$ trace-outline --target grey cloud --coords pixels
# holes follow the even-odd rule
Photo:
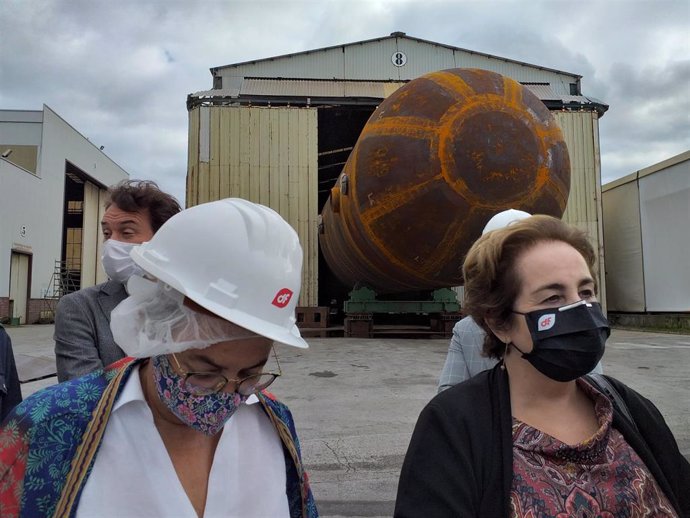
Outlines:
[[[213,1],[197,2],[169,1],[35,0],[30,2],[6,1],[0,19],[0,108],[39,108],[44,101],[134,175],[154,179],[178,197],[184,197],[187,127],[186,94],[211,87],[211,67],[383,36],[397,30],[425,39],[582,74],[584,93],[602,99],[612,107],[601,122],[602,171],[606,179],[652,164],[647,160],[688,147],[688,100],[681,87],[689,81],[688,61],[679,61],[689,54],[687,32],[690,17],[686,0],[618,2],[586,1],[576,4],[559,1],[537,2],[399,1]]]
[[[690,59],[671,61],[660,65],[639,67],[629,63],[613,63],[609,74],[612,85],[612,90],[619,95],[624,95],[633,100],[648,100],[652,98],[690,98]]]

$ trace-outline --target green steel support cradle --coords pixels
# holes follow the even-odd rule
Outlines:
[[[432,300],[403,301],[385,300],[377,300],[375,292],[369,288],[364,287],[351,290],[349,294],[350,298],[344,304],[344,310],[346,314],[359,313],[386,313],[390,314],[397,313],[429,314],[434,313],[456,313],[460,311],[460,305],[457,300],[457,294],[449,288],[442,288],[433,291]]]

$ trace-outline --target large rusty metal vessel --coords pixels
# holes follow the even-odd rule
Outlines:
[[[462,285],[461,266],[465,254],[491,216],[507,207],[561,217],[566,206],[570,183],[570,167],[567,149],[560,128],[544,104],[524,86],[513,80],[490,71],[473,69],[451,69],[428,74],[412,81],[387,98],[374,112],[364,128],[322,211],[321,250],[331,270],[347,286],[368,286],[380,294]]]

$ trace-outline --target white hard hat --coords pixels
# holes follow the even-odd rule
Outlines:
[[[508,209],[494,215],[488,222],[482,231],[482,235],[494,230],[500,229],[508,226],[517,221],[530,217],[532,215],[527,212],[515,209]]]
[[[143,270],[186,296],[215,315],[258,334],[283,344],[307,348],[307,344],[301,337],[295,322],[295,310],[301,287],[302,252],[297,233],[281,216],[270,208],[241,199],[229,198],[192,207],[177,214],[164,223],[151,240],[132,250],[131,257]]]

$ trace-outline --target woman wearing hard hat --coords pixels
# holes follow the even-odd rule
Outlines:
[[[267,369],[273,343],[307,348],[296,327],[294,312],[300,289],[302,252],[296,233],[275,211],[241,199],[228,199],[192,207],[169,219],[150,241],[133,250],[131,256],[147,275],[130,279],[129,296],[111,313],[113,337],[129,357],[101,371],[37,392],[16,409],[3,424],[0,436],[0,507],[3,516],[229,516],[314,517],[318,515],[303,466],[294,424],[288,408],[264,391],[280,374],[280,365]]]

